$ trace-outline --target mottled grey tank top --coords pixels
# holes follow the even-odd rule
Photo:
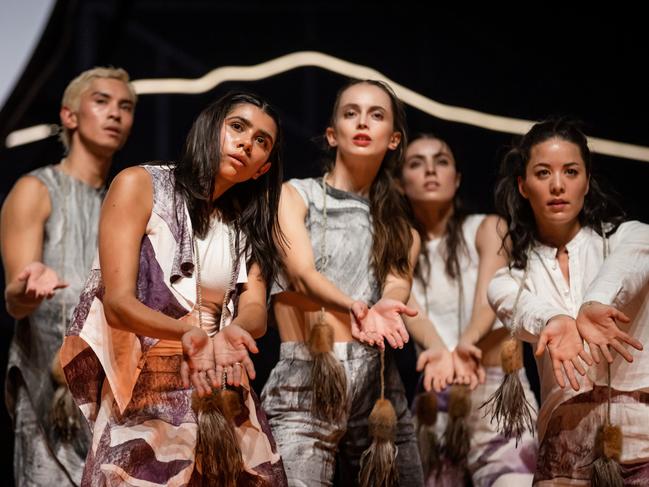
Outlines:
[[[366,301],[370,306],[380,299],[380,291],[371,267],[372,227],[369,202],[366,198],[326,185],[326,198],[327,220],[325,230],[324,207],[324,198],[321,178],[292,179],[288,182],[294,187],[303,199],[307,209],[305,225],[310,236],[316,267],[343,292],[355,300]],[[287,281],[284,275],[280,275],[271,292],[275,294],[287,289]],[[327,256],[327,262],[323,271],[322,241],[325,237],[325,252]]]
[[[96,252],[99,214],[106,188],[96,189],[58,170],[51,164],[28,174],[37,178],[47,187],[51,204],[51,213],[45,224],[44,231],[42,262],[55,270],[62,279],[69,283],[68,287],[57,291],[52,299],[43,301],[30,316],[17,322],[10,352],[8,368],[7,403],[12,404],[16,378],[15,369],[19,370],[26,385],[38,417],[45,418],[49,409],[53,391],[50,375],[50,365],[54,355],[61,345],[64,332],[76,305]],[[65,312],[65,323],[61,316]]]

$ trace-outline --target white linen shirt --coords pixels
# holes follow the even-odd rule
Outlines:
[[[524,273],[522,269],[501,268],[489,284],[488,299],[500,320],[508,327],[514,326],[516,335],[523,340],[536,344],[543,328],[550,319],[561,314],[575,318],[581,305],[591,299],[617,307],[631,318],[630,324],[618,323],[620,327],[645,345],[649,344],[649,226],[633,220],[620,225],[615,233],[608,238],[610,253],[605,262],[603,254],[604,239],[590,228],[582,228],[567,245],[570,282],[565,281],[556,257],[557,249],[536,242],[528,258],[528,273],[514,317],[513,312],[515,298]],[[554,409],[562,403],[579,394],[592,390],[593,384],[607,385],[605,360],[588,368],[586,377],[576,374],[581,389],[575,392],[568,384],[563,390],[556,384],[549,355],[547,351],[537,362],[541,383],[541,405],[538,422],[539,441],[543,438],[546,426]],[[634,360],[630,364],[617,354],[611,366],[611,388],[621,391],[649,390],[649,351],[629,350]]]

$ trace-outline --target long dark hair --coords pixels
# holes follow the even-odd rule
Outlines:
[[[372,266],[377,281],[382,289],[388,273],[393,272],[401,276],[408,276],[411,271],[409,259],[409,253],[413,240],[405,203],[397,190],[393,175],[395,170],[404,158],[407,133],[405,109],[391,88],[385,82],[374,80],[351,80],[338,91],[329,125],[334,128],[342,94],[351,87],[360,84],[366,84],[378,87],[389,96],[393,115],[393,130],[401,134],[401,142],[395,150],[388,149],[370,189],[369,196],[373,229]],[[335,150],[331,149],[327,165],[332,166],[335,160]]]
[[[613,232],[625,218],[624,212],[614,198],[604,192],[592,172],[592,160],[586,137],[582,131],[578,122],[565,118],[554,118],[535,124],[525,135],[520,138],[506,154],[501,164],[495,191],[495,201],[496,211],[507,221],[507,231],[503,240],[503,246],[510,256],[510,267],[525,268],[527,264],[527,253],[537,236],[536,221],[530,204],[520,193],[518,187],[518,177],[525,179],[527,165],[530,160],[531,151],[533,147],[550,139],[557,138],[574,144],[578,147],[585,166],[586,173],[589,178],[589,190],[585,197],[583,207],[579,215],[580,224],[585,227],[590,227],[600,235],[602,231],[602,224],[606,223],[606,234]]]
[[[193,124],[187,137],[183,155],[174,168],[175,188],[186,202],[195,234],[203,238],[209,229],[210,217],[215,209],[219,211],[223,220],[234,225],[242,231],[246,238],[240,254],[250,253],[252,260],[258,264],[267,283],[271,282],[275,273],[280,267],[280,259],[274,242],[284,242],[278,222],[278,206],[283,174],[281,151],[282,143],[282,133],[279,116],[270,104],[257,95],[245,92],[229,92],[201,112]],[[277,135],[267,161],[272,164],[267,173],[258,178],[234,185],[223,195],[216,200],[212,199],[220,166],[221,146],[220,134],[225,119],[234,107],[243,104],[251,104],[261,109],[273,119],[277,127]]]
[[[467,244],[462,231],[462,226],[466,218],[467,213],[457,190],[452,201],[453,211],[447,223],[443,240],[442,252],[445,263],[445,273],[454,280],[460,275],[459,254],[468,252]],[[418,262],[415,271],[415,276],[425,287],[428,283],[430,268],[430,258],[425,243],[427,239],[427,232],[422,223],[415,218],[413,206],[408,200],[409,212],[412,220],[412,224],[418,232],[422,242],[420,254],[424,260],[426,269]],[[437,140],[446,146],[452,157],[455,164],[456,173],[461,175],[461,164],[455,156],[449,144],[442,138],[432,133],[418,133],[409,140],[410,144],[418,140]],[[402,178],[405,162],[405,158],[398,170],[398,176]]]

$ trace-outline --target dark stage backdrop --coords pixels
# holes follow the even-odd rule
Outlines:
[[[649,147],[649,101],[646,62],[649,38],[637,12],[591,11],[535,4],[523,18],[492,11],[447,11],[432,7],[432,2],[393,2],[387,7],[378,2],[267,1],[262,3],[233,1],[60,0],[43,39],[17,87],[0,114],[0,141],[13,130],[41,123],[57,123],[60,98],[66,83],[81,71],[100,64],[126,67],[133,79],[177,77],[196,78],[219,66],[256,64],[298,50],[315,50],[373,68],[399,83],[438,102],[500,115],[534,120],[561,113],[582,119],[590,135]],[[317,137],[324,131],[336,91],[345,81],[341,76],[316,68],[301,68],[262,81],[224,84],[202,95],[142,95],[130,141],[115,159],[113,174],[126,166],[153,160],[174,160],[179,154],[189,126],[202,108],[230,88],[243,87],[266,95],[280,110],[286,136],[285,157],[287,178],[317,175],[321,168]],[[512,136],[462,124],[444,122],[408,106],[408,124],[413,131],[434,131],[447,139],[465,168],[461,192],[472,210],[484,212],[492,211],[493,185],[497,164]],[[630,216],[649,222],[645,188],[649,182],[649,163],[596,155],[597,171],[619,195]],[[52,138],[13,149],[0,148],[0,201],[20,175],[40,166],[60,160],[62,147]],[[270,332],[260,345],[271,352],[258,361],[262,381],[277,345],[276,333]],[[0,367],[4,368],[13,325],[6,315],[2,318]],[[2,437],[9,447],[12,433],[3,408]],[[0,464],[6,479],[11,471],[11,455],[2,455]]]

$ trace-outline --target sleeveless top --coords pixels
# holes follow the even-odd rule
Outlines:
[[[371,264],[371,256],[373,236],[369,200],[353,193],[343,191],[326,185],[326,201],[327,219],[325,227],[322,178],[292,179],[288,182],[294,187],[302,198],[307,208],[305,225],[310,237],[316,268],[342,291],[353,299],[363,301],[371,306],[380,299],[381,291],[375,279]],[[270,294],[277,294],[290,289],[286,276],[279,274]],[[325,237],[326,266],[323,271],[322,241]]]
[[[191,302],[192,313],[186,318],[197,327],[202,318],[203,328],[210,337],[219,331],[221,311],[224,297],[232,278],[233,266],[232,246],[237,244],[233,239],[233,233],[232,228],[215,216],[211,218],[209,231],[204,238],[196,237],[196,242],[200,259],[202,303],[200,317],[197,303]],[[166,356],[183,353],[180,341],[176,340],[161,340],[150,350],[149,355],[161,355]],[[189,296],[193,290],[188,286],[195,286],[195,281],[186,279],[178,281],[175,288],[184,296]],[[237,283],[247,283],[246,256],[242,255],[239,262]],[[241,234],[239,245],[243,245],[245,241]]]
[[[463,295],[461,313],[461,321],[458,325],[458,309],[460,305],[458,280],[448,276],[445,269],[446,264],[443,238],[431,239],[425,243],[430,262],[430,270],[428,274],[423,256],[420,256],[419,264],[422,268],[424,277],[428,281],[425,289],[420,279],[414,278],[412,292],[419,305],[426,311],[435,328],[449,350],[454,349],[457,345],[460,333],[466,329],[471,317],[478,275],[479,257],[476,245],[476,237],[478,228],[486,216],[482,214],[468,215],[462,225],[462,232],[466,245],[466,249],[458,254],[458,258],[462,283]],[[503,326],[497,319],[494,328]]]
[[[61,362],[73,396],[88,421],[93,424],[99,406],[102,384],[107,380],[119,409],[123,412],[130,400],[132,393],[149,351],[160,341],[156,338],[143,336],[111,327],[105,318],[102,301],[105,290],[97,257],[79,300],[61,350]],[[196,310],[196,281],[192,237],[193,233],[189,213],[182,197],[174,191],[174,178],[169,166],[143,166],[151,177],[153,189],[153,208],[141,244],[136,291],[137,299],[150,308],[177,319],[186,317]],[[236,260],[225,294],[226,305],[220,314],[221,326],[227,325],[233,318],[237,284],[245,274],[240,267],[240,260]]]
[[[92,263],[97,247],[98,222],[101,205],[105,192],[104,188],[96,189],[58,170],[53,164],[34,171],[28,174],[39,179],[47,188],[51,204],[51,213],[44,225],[42,262],[56,271],[60,278],[69,283],[68,287],[57,290],[52,299],[46,299],[27,317],[17,322],[9,354],[5,399],[10,413],[13,415],[16,388],[19,383],[17,373],[22,376],[37,417],[43,419],[49,414],[54,388],[50,373],[51,363],[62,342],[64,333]]]

